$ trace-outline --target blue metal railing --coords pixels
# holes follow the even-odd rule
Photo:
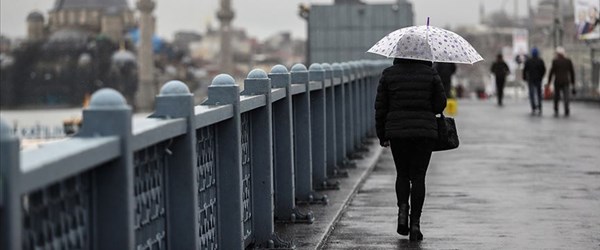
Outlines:
[[[248,247],[269,248],[292,248],[291,244],[278,238],[274,229],[274,221],[311,223],[314,219],[311,213],[299,211],[296,202],[327,203],[327,197],[315,191],[322,189],[336,189],[336,183],[330,179],[352,163],[353,153],[361,149],[365,138],[373,134],[373,102],[380,71],[390,62],[376,61],[362,61],[338,64],[313,64],[308,69],[299,63],[289,71],[281,65],[275,66],[269,74],[261,70],[252,70],[244,82],[244,91],[227,75],[218,75],[209,88],[207,100],[199,106],[194,104],[192,95],[184,83],[173,81],[164,85],[155,102],[155,111],[150,117],[132,120],[132,112],[120,93],[106,88],[93,94],[90,105],[83,113],[83,127],[73,138],[45,145],[41,148],[20,152],[18,139],[8,125],[2,123],[0,138],[0,241],[3,249],[240,249]]]

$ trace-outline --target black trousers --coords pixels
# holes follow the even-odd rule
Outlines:
[[[498,105],[502,105],[503,103],[504,90],[505,82],[506,79],[504,78],[498,78],[497,76],[496,81],[496,91],[497,95]]]
[[[407,204],[410,196],[411,218],[420,218],[425,197],[425,179],[426,173],[430,160],[435,141],[433,139],[419,138],[409,138],[407,139],[394,139],[390,140],[391,148],[397,172],[396,183],[395,187],[398,207],[402,204]]]
[[[570,88],[569,84],[558,84],[554,83],[554,99],[553,97],[554,105],[554,110],[557,115],[559,111],[559,103],[562,96],[562,99],[564,103],[564,111],[567,116],[570,112],[569,108],[570,94]]]

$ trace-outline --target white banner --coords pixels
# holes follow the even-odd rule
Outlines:
[[[578,38],[583,40],[594,39],[600,39],[600,18],[599,14],[600,4],[600,0],[576,0],[574,8],[575,14],[575,23],[576,25]]]
[[[513,69],[521,68],[524,63],[529,52],[528,37],[528,31],[525,29],[513,29],[512,49],[511,62],[513,64],[508,64],[511,68],[511,72],[515,73],[517,72],[513,72]]]

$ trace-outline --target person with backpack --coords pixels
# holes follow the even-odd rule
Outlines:
[[[528,82],[529,93],[529,97],[532,111],[531,112],[532,116],[536,114],[541,115],[542,113],[542,81],[546,71],[545,65],[543,61],[539,56],[539,50],[534,47],[531,51],[531,58],[528,58],[525,62],[523,70],[523,80]]]

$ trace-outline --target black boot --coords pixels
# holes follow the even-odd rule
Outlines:
[[[410,233],[409,240],[412,241],[420,241],[423,239],[423,235],[420,230],[420,218],[416,218],[411,216],[410,227]]]
[[[397,233],[401,235],[408,235],[409,231],[408,222],[408,216],[409,208],[408,204],[401,204],[399,207],[398,220]]]

